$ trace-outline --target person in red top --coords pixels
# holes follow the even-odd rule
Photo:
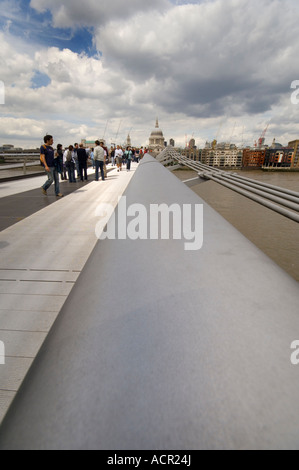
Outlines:
[[[54,155],[54,150],[52,146],[53,144],[53,137],[50,135],[46,135],[44,138],[44,145],[41,146],[40,151],[40,159],[45,169],[48,179],[42,187],[42,191],[44,195],[47,195],[47,189],[51,186],[54,181],[55,184],[55,191],[56,197],[64,197],[60,192],[59,187],[59,177],[55,160]]]

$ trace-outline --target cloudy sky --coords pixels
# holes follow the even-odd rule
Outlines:
[[[230,141],[239,145],[253,145],[267,126],[266,143],[271,144],[274,137],[282,144],[299,137],[299,104],[292,102],[292,82],[299,79],[299,0],[52,0],[0,0],[0,83],[0,145],[9,143],[26,148],[39,146],[44,135],[48,133],[53,134],[55,144],[69,145],[84,138],[105,138],[107,142],[123,143],[130,132],[133,145],[147,145],[157,117],[166,141],[173,137],[177,145],[182,145],[193,136],[198,146],[203,146],[207,140]]]

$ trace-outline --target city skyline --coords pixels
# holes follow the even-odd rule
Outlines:
[[[14,0],[0,0],[1,11],[0,30],[1,45],[0,80],[3,84],[4,98],[0,105],[0,145],[9,144],[24,148],[38,147],[45,133],[53,134],[56,143],[69,144],[82,139],[105,138],[107,142],[125,142],[129,133],[134,145],[146,146],[157,116],[166,141],[174,139],[176,145],[182,147],[193,137],[198,147],[204,147],[206,141],[231,142],[239,146],[253,146],[267,127],[266,143],[274,139],[284,145],[299,137],[298,119],[299,105],[296,92],[298,75],[296,63],[299,40],[296,34],[299,5],[293,0],[206,0],[202,1],[134,0],[127,2],[113,0],[105,5],[89,0],[84,3],[78,1]]]

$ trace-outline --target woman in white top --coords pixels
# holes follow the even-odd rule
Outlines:
[[[118,170],[116,171],[121,171],[122,167],[122,162],[123,152],[119,145],[117,145],[117,149],[115,151],[115,156]]]

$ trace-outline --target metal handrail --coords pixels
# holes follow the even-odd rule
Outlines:
[[[298,223],[299,217],[295,212],[299,212],[299,193],[283,188],[254,180],[238,175],[225,172],[217,168],[211,167],[200,162],[195,162],[180,154],[172,149],[169,152],[166,148],[158,158],[161,163],[170,157],[182,164],[196,171],[200,171],[199,176],[206,179],[210,179],[268,208]],[[285,210],[281,205],[292,210]]]
[[[213,180],[221,180],[219,181],[225,180],[238,187],[246,189],[255,194],[256,194],[285,206],[295,211],[299,212],[299,198],[297,202],[293,202],[289,200],[289,197],[285,198],[284,196],[277,196],[270,193],[269,194],[269,190],[260,190],[255,188],[252,184],[248,183],[241,183],[237,180],[225,176],[227,175],[219,175],[212,172]],[[210,174],[207,172],[207,178],[210,178]],[[281,193],[276,192],[279,194]]]

